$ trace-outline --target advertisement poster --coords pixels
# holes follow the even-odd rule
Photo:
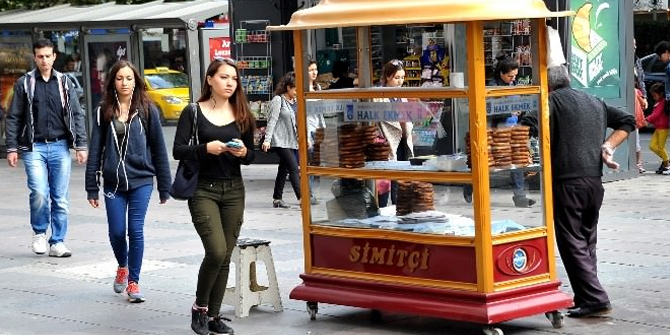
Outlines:
[[[231,42],[230,37],[213,37],[209,39],[210,60],[217,58],[231,58]]]
[[[90,76],[91,88],[92,106],[95,108],[100,102],[109,70],[115,62],[122,59],[127,61],[128,57],[128,44],[124,41],[115,41],[111,42],[88,42]]]
[[[0,113],[6,113],[12,99],[14,91],[13,91],[15,82],[23,75],[32,69],[33,65],[33,59],[32,46],[29,39],[27,41],[5,42],[0,42]],[[4,145],[5,129],[5,120],[4,115],[0,119],[0,143]]]
[[[26,43],[19,42],[15,43],[8,42],[0,43],[0,110],[6,111],[11,101],[13,94],[13,88],[16,80],[24,74],[32,69],[33,65],[33,53],[29,41]]]
[[[621,98],[619,86],[620,80],[621,64],[619,42],[619,2],[615,0],[572,0],[570,9],[577,13],[573,18],[571,33],[571,53],[569,58],[572,81],[572,86],[602,98]]]

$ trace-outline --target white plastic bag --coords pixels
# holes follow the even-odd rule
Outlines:
[[[560,36],[557,30],[550,26],[546,26],[547,30],[547,37],[548,41],[547,46],[547,66],[549,67],[558,66],[566,63],[566,59],[563,52]]]

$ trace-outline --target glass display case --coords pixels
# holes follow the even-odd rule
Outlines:
[[[413,87],[375,87],[372,82],[376,69],[372,27],[378,25],[378,15],[361,9],[347,0],[332,0],[295,13],[287,26],[268,27],[272,30],[293,30],[299,105],[298,116],[299,155],[310,159],[300,161],[301,180],[305,270],[301,277],[304,282],[291,292],[290,298],[306,301],[311,318],[316,318],[319,302],[425,315],[484,324],[486,333],[503,333],[492,324],[544,312],[556,328],[563,326],[562,314],[556,310],[573,305],[570,297],[561,291],[555,268],[550,165],[544,17],[569,16],[570,12],[549,12],[541,1],[514,1],[515,5],[496,6],[482,13],[476,4],[455,6],[451,2],[429,1],[434,7],[420,10],[401,1],[384,2],[391,22],[430,25],[444,31],[464,31],[466,39],[444,37],[444,49],[460,51],[467,58],[450,71],[463,74],[462,83]],[[309,30],[342,26],[340,16],[328,15],[330,8],[337,5],[340,11],[352,7],[347,25],[356,27],[359,75],[359,88],[310,92],[306,89],[308,56],[303,47]],[[527,86],[486,86],[485,24],[495,20],[509,21],[519,18],[531,26],[527,40],[536,52],[529,60],[532,72]],[[459,116],[452,128],[443,130],[457,136],[456,154],[415,156],[404,161],[397,159],[398,141],[389,129],[401,129],[411,151],[412,140],[420,136],[412,130],[439,117],[446,110]],[[538,201],[532,206],[517,207],[513,201],[516,189],[509,185],[510,175],[520,175],[524,182],[523,190]],[[316,116],[325,119],[325,127],[308,130],[305,120]],[[519,123],[519,119],[527,116],[539,119],[539,130]],[[470,197],[464,197],[466,188],[471,190]],[[528,178],[532,178],[537,185],[531,187]],[[310,202],[310,194],[319,201]]]

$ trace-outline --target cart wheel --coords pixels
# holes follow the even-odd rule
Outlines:
[[[503,331],[499,328],[495,327],[486,327],[482,329],[485,335],[504,335]]]
[[[310,320],[315,320],[318,312],[318,303],[316,302],[307,302],[306,305],[306,307],[310,317]]]
[[[564,317],[562,313],[558,311],[551,311],[553,312],[549,312],[545,313],[545,315],[550,321],[553,327],[553,328],[558,329],[563,327],[564,323]]]

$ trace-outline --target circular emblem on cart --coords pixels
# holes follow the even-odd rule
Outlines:
[[[513,267],[517,272],[521,272],[522,271],[526,268],[528,259],[527,258],[527,254],[525,250],[521,248],[517,248],[513,253],[513,258],[512,263]]]

